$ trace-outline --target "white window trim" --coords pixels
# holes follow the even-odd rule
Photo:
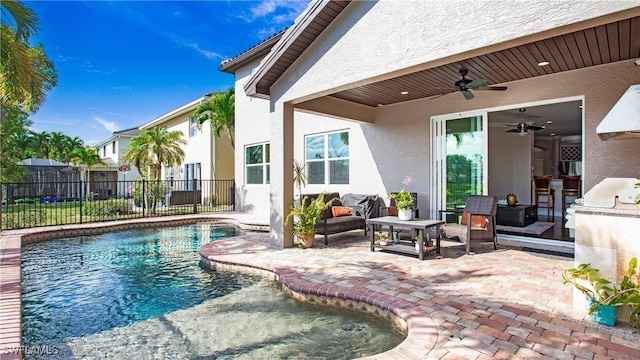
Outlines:
[[[268,142],[263,142],[259,143],[249,144],[245,145],[243,155],[243,163],[244,181],[246,186],[253,186],[251,187],[260,186],[270,186],[270,160],[268,163],[266,160],[266,146],[271,144]],[[263,146],[263,162],[259,164],[246,164],[246,152],[249,147]],[[263,176],[262,183],[249,183],[248,178],[247,167],[258,167],[263,166]],[[266,179],[269,178],[269,181]]]
[[[351,181],[351,158],[350,143],[349,146],[349,156],[343,157],[339,157],[329,158],[329,136],[335,134],[345,133],[349,134],[350,139],[350,130],[346,129],[327,132],[321,133],[308,134],[304,136],[304,149],[305,169],[305,173],[307,184],[307,186],[341,186],[350,185]],[[349,160],[349,181],[344,184],[334,184],[330,183],[330,161],[335,161],[338,160]],[[322,135],[324,138],[324,158],[316,160],[315,159],[307,160],[307,137],[317,137]],[[320,184],[313,184],[309,183],[308,171],[309,167],[305,165],[310,162],[324,162],[324,183]]]

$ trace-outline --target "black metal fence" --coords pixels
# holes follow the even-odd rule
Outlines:
[[[75,181],[60,183],[2,183],[0,194],[1,205],[0,214],[0,229],[14,229],[45,226],[107,221],[136,218],[234,210],[235,200],[234,180],[195,180],[133,181],[93,181],[89,182]]]

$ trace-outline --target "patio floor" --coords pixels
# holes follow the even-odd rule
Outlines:
[[[205,246],[200,252],[213,262],[264,269],[280,275],[282,284],[304,291],[317,287],[319,294],[329,293],[339,298],[346,299],[360,296],[361,300],[376,299],[393,312],[421,314],[426,320],[409,323],[410,342],[405,341],[403,351],[389,352],[377,359],[640,359],[640,333],[622,324],[610,327],[596,325],[585,319],[584,313],[572,310],[572,288],[563,285],[557,269],[573,265],[573,259],[527,252],[502,246],[495,252],[491,243],[472,243],[475,254],[465,256],[463,244],[444,241],[440,257],[430,252],[422,262],[415,257],[369,250],[369,238],[359,231],[329,236],[329,246],[324,246],[321,235],[317,237],[316,246],[311,249],[274,249],[267,247],[269,233],[250,232],[238,237],[220,240]],[[0,354],[10,346],[16,346],[16,296],[19,300],[19,288],[16,284],[16,246],[19,255],[19,243],[15,238],[26,233],[53,229],[44,228],[2,233],[0,237],[0,265],[2,269],[0,303]],[[256,220],[237,213],[207,215],[211,218],[225,217],[243,223],[256,224]],[[55,227],[61,230],[76,229],[81,226]],[[101,226],[106,224],[84,224],[82,228]]]

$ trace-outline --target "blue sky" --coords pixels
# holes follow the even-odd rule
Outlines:
[[[59,131],[73,137],[78,136],[90,145],[110,136],[112,132],[138,126],[154,119],[209,92],[225,90],[233,86],[234,76],[217,71],[221,61],[236,56],[291,24],[306,7],[310,0],[288,1],[265,0],[261,1],[24,1],[25,5],[33,10],[40,22],[40,29],[34,42],[41,42],[48,56],[54,63],[59,77],[58,84],[47,96],[47,100],[36,114],[30,116],[33,131]]]

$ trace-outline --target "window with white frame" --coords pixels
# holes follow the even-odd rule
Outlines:
[[[116,141],[114,141],[116,140],[112,141],[112,154],[115,154],[116,152]]]
[[[190,116],[189,119],[189,137],[192,137],[197,135],[199,131],[198,124],[195,118],[196,117]]]
[[[305,137],[305,154],[308,184],[349,184],[349,131],[335,132],[316,135],[309,135]]]
[[[264,143],[262,144],[253,145],[245,147],[245,176],[247,184],[270,184],[270,143]]]
[[[185,186],[186,190],[194,190],[194,178],[196,181],[196,190],[200,189],[200,180],[202,180],[201,175],[201,163],[190,163],[184,165],[184,173],[183,177],[186,183]]]

